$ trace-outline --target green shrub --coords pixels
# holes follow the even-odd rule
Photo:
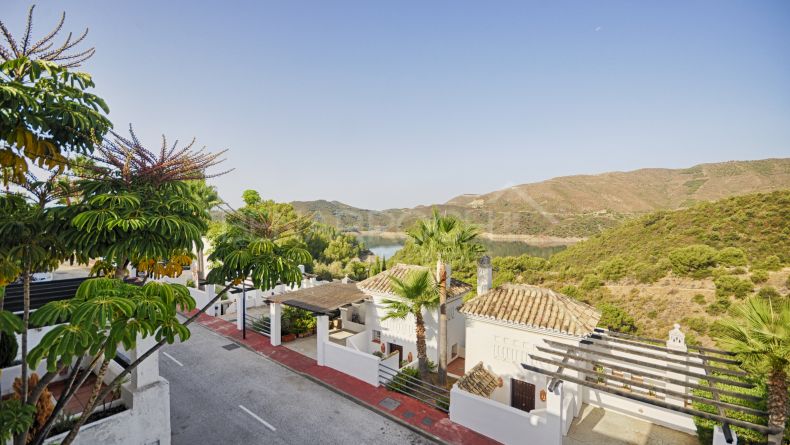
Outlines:
[[[18,343],[14,334],[0,333],[0,368],[4,368],[13,364],[16,358],[18,350]]]
[[[559,291],[562,294],[566,295],[575,299],[579,299],[582,297],[582,293],[580,289],[575,286],[571,285],[567,285],[562,287]]]
[[[790,276],[788,276],[786,281],[785,282],[785,287],[790,288]]]
[[[667,272],[671,269],[671,261],[667,258],[662,258],[654,263],[648,264],[640,263],[635,266],[634,277],[642,283],[651,284],[666,276]]]
[[[597,275],[593,274],[585,275],[579,287],[585,291],[591,291],[596,289],[603,285],[603,283]]]
[[[746,269],[742,267],[736,267],[730,271],[731,274],[736,275],[743,275],[747,273]]]
[[[731,305],[731,300],[727,297],[719,297],[715,302],[708,305],[706,309],[706,312],[711,315],[720,315],[725,313],[729,309]]]
[[[765,286],[758,291],[757,295],[760,297],[770,299],[776,299],[781,298],[781,294],[777,290],[771,286]]]
[[[726,247],[718,252],[716,259],[719,264],[727,266],[745,266],[747,263],[747,258],[745,253],[742,249],[733,247]]]
[[[738,298],[744,298],[749,293],[753,291],[753,284],[749,281],[738,278],[734,276],[728,275],[717,278],[714,282],[716,287],[716,295],[719,297],[723,297],[732,295]]]
[[[624,277],[627,273],[627,267],[625,261],[621,258],[614,258],[612,260],[600,263],[597,269],[598,274],[605,280],[610,281],[615,281]]]
[[[602,315],[598,325],[613,331],[627,333],[637,332],[637,327],[634,319],[623,310],[618,307],[608,303],[603,303],[598,305],[598,308],[601,312]]]
[[[758,263],[756,267],[760,269],[763,269],[771,271],[777,271],[781,269],[782,265],[780,258],[776,255],[769,255],[762,261]]]
[[[696,303],[696,304],[703,305],[706,303],[706,298],[704,295],[700,294],[696,294],[692,297],[692,301]]]
[[[757,284],[766,282],[768,279],[768,272],[764,270],[753,270],[750,278],[753,283]]]
[[[185,286],[189,288],[196,288],[195,282],[191,279],[187,279],[185,283]]]
[[[681,324],[698,333],[704,335],[708,330],[708,322],[704,318],[700,317],[688,317],[681,320]]]
[[[394,376],[390,382],[386,385],[388,389],[406,394],[410,394],[410,389],[414,381],[410,378],[419,379],[419,370],[415,368],[403,368]]]
[[[707,245],[701,244],[698,244],[675,249],[670,252],[669,257],[673,271],[677,274],[686,276],[691,275],[696,272],[704,271],[715,266],[716,264],[717,253],[715,249]]]

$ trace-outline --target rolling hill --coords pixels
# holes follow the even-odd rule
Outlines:
[[[560,177],[536,183],[521,185],[485,194],[458,196],[445,203],[408,209],[391,209],[380,211],[360,209],[335,201],[298,201],[293,203],[298,212],[315,214],[318,219],[345,230],[402,231],[416,220],[429,214],[432,208],[459,216],[480,226],[487,233],[510,235],[527,235],[540,237],[577,238],[590,236],[617,225],[625,219],[658,210],[669,210],[689,207],[697,203],[751,193],[790,189],[790,158],[749,161],[737,161],[703,164],[683,169],[642,169],[634,171]]]

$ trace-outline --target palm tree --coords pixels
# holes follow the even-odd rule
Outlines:
[[[720,339],[723,346],[738,354],[743,366],[757,375],[767,377],[768,391],[769,426],[776,427],[783,432],[786,424],[788,405],[788,371],[790,367],[790,300],[774,301],[757,297],[752,297],[737,307],[734,313],[734,317],[720,321],[721,333]],[[770,435],[769,440],[780,444],[782,432]]]
[[[438,284],[439,302],[438,363],[439,384],[446,384],[447,352],[447,317],[446,312],[447,286],[446,262],[456,260],[468,260],[479,254],[483,253],[484,249],[476,240],[479,233],[477,227],[465,223],[461,220],[454,216],[441,215],[435,208],[431,217],[420,221],[407,233],[426,261],[437,260],[436,280]]]
[[[191,191],[197,203],[206,210],[206,215],[210,216],[210,211],[221,205],[223,201],[219,196],[216,187],[206,184],[205,180],[196,180],[189,183]],[[204,247],[201,242],[197,247],[197,263],[195,280],[199,289],[205,289],[203,283],[205,279],[205,260]]]
[[[405,319],[411,313],[415,319],[416,342],[420,376],[423,380],[427,380],[428,370],[428,364],[423,309],[433,309],[439,305],[439,294],[427,270],[419,272],[414,273],[406,280],[401,280],[394,276],[390,277],[392,284],[392,290],[402,299],[398,300],[385,299],[384,302],[387,312],[383,319]]]

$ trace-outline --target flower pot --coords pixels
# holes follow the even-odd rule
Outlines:
[[[284,342],[290,342],[295,340],[296,339],[296,335],[294,334],[286,334],[281,336],[281,341]]]

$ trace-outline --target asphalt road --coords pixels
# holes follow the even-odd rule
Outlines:
[[[230,341],[194,323],[190,328],[193,336],[185,343],[164,346],[160,355],[160,372],[170,383],[172,445],[222,444],[432,444],[426,438],[339,395],[334,392],[303,377],[262,356],[243,348],[231,350],[223,349]]]

